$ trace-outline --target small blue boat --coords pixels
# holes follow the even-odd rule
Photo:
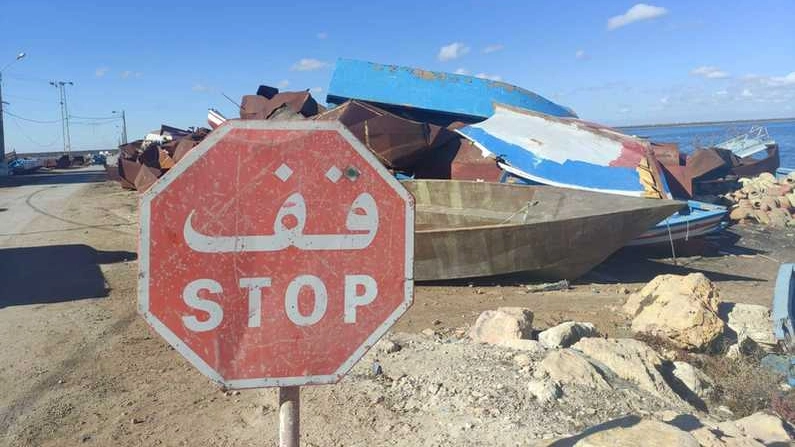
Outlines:
[[[348,100],[353,99],[374,103],[378,106],[398,115],[409,117],[416,120],[445,125],[457,121],[468,123],[478,122],[493,116],[495,103],[501,103],[557,117],[577,117],[573,111],[532,92],[507,83],[458,74],[428,71],[415,68],[380,64],[357,60],[339,59],[331,79],[326,102],[339,105]]]
[[[703,236],[723,230],[727,226],[723,219],[727,213],[726,207],[692,200],[688,200],[686,207],[666,219],[628,243],[627,246],[638,246],[664,244],[672,242],[686,242],[693,238]]]

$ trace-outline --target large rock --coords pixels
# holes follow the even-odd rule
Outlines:
[[[575,385],[595,389],[607,389],[611,388],[600,372],[586,359],[581,355],[568,349],[551,351],[542,361],[534,374],[537,378],[541,379],[548,377],[556,383],[566,386]]]
[[[469,334],[472,339],[477,342],[492,344],[499,344],[513,340],[527,339],[531,338],[532,330],[533,313],[529,309],[517,307],[502,307],[495,310],[490,310],[482,312],[471,329]]]
[[[570,346],[585,337],[593,337],[599,335],[594,325],[590,323],[574,322],[565,322],[541,332],[538,336],[538,340],[544,347],[549,349],[558,348],[565,348]]]
[[[718,306],[718,294],[713,284],[701,272],[684,276],[674,275],[661,275],[656,277],[639,292],[630,296],[623,308],[625,312],[633,317],[631,328],[633,332],[644,333],[663,338],[682,349],[703,349],[717,339],[723,332],[724,324],[717,314]]]
[[[541,354],[547,351],[537,340],[521,339],[509,339],[497,343],[497,345],[503,347],[525,352],[529,354]]]
[[[642,420],[636,424],[625,427],[618,427],[597,431],[579,440],[574,446],[579,447],[635,447],[639,446],[650,447],[699,447],[699,442],[689,433],[671,425],[662,422],[651,420]]]
[[[793,438],[786,423],[776,416],[761,412],[759,412],[741,419],[718,424],[717,428],[723,432],[730,433],[737,431],[741,434],[758,441],[766,445],[791,445]]]
[[[647,391],[657,396],[672,402],[681,402],[680,398],[669,386],[659,371],[664,362],[655,351],[643,342],[632,339],[616,339],[584,338],[572,346],[572,349],[578,350],[606,367],[621,378],[637,384],[639,388]]]
[[[770,309],[765,306],[740,303],[722,303],[720,313],[729,328],[737,334],[738,338],[743,335],[749,338],[764,348],[771,349],[777,345],[777,341],[773,333],[773,329]]]
[[[685,362],[679,361],[675,361],[673,364],[672,374],[682,385],[686,387],[689,392],[702,399],[708,398],[714,391],[714,383],[707,375],[697,368]]]

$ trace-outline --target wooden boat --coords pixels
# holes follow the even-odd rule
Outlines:
[[[685,243],[695,238],[720,231],[727,225],[723,220],[728,211],[726,207],[692,200],[687,200],[687,206],[660,222],[655,226],[629,242],[627,246],[665,245],[666,247],[671,243]]]
[[[339,105],[350,99],[370,102],[397,115],[417,121],[446,125],[456,121],[472,123],[484,120],[494,114],[493,103],[501,103],[558,117],[577,117],[573,111],[525,89],[502,82],[470,76],[449,73],[428,71],[415,68],[380,64],[357,60],[339,59],[331,80],[327,97],[327,103]]]
[[[402,183],[414,195],[416,202],[415,246],[415,279],[419,281],[482,277],[521,273],[540,279],[574,279],[584,274],[635,237],[683,206],[682,202],[625,197],[546,186],[533,186],[467,181],[433,180],[410,180]]]

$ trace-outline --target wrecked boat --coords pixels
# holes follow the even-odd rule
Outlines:
[[[557,117],[577,117],[573,111],[525,89],[503,82],[458,74],[430,71],[408,67],[380,64],[359,60],[339,59],[334,70],[327,95],[327,103],[338,105],[352,99],[369,102],[392,113],[413,120],[446,126],[454,122],[473,123],[492,117],[494,103],[501,103]]]
[[[415,279],[419,281],[445,280],[494,276],[521,273],[533,278],[546,280],[575,279],[590,270],[610,255],[653,225],[681,208],[684,203],[670,200],[649,200],[545,186],[526,186],[513,184],[446,180],[410,180],[401,182],[415,196]]]
[[[472,141],[487,155],[497,156],[499,168],[517,177],[535,183],[605,193],[639,197],[670,198],[667,186],[652,153],[648,142],[590,122],[569,118],[558,118],[501,104],[494,104],[494,115],[487,120],[458,129],[459,133]]]

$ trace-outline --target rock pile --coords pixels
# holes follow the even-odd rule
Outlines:
[[[795,172],[781,180],[769,173],[763,173],[757,177],[751,178],[741,178],[742,188],[723,197],[731,204],[730,220],[738,222],[756,222],[778,228],[795,227]]]

